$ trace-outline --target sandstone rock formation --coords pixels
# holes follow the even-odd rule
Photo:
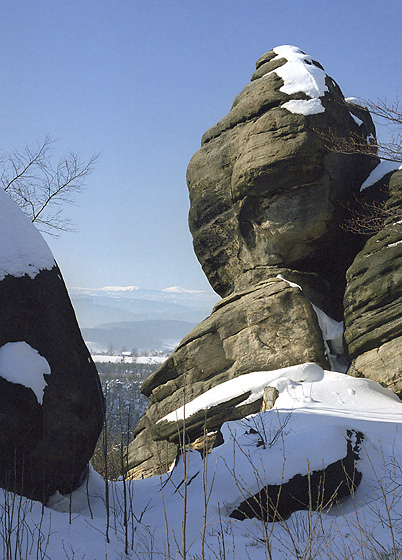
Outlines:
[[[2,319],[0,329],[0,419],[1,431],[0,486],[42,501],[57,490],[66,494],[77,485],[87,466],[103,424],[104,407],[102,391],[95,366],[84,343],[60,272],[46,244],[36,229],[6,193],[0,189],[0,303]]]
[[[365,140],[376,133],[368,111],[346,102],[339,88],[316,61],[295,47],[284,46],[271,50],[259,59],[251,81],[235,99],[230,113],[204,134],[201,149],[192,157],[187,174],[191,205],[189,221],[196,254],[213,288],[224,298],[214,309],[213,313],[187,336],[168,360],[144,383],[142,391],[150,398],[150,404],[138,426],[128,450],[128,477],[136,478],[166,472],[183,445],[202,449],[206,430],[208,434],[207,446],[219,444],[219,429],[223,422],[242,417],[272,405],[276,395],[267,395],[268,406],[262,399],[247,404],[248,392],[222,404],[202,408],[183,422],[174,420],[174,411],[227,380],[255,371],[267,371],[308,361],[329,368],[330,351],[342,353],[339,333],[324,335],[327,318],[323,312],[336,319],[342,319],[345,272],[364,243],[362,236],[353,235],[340,228],[348,206],[378,160],[368,155],[346,155],[328,150],[320,131],[331,129],[338,136],[353,134]]]
[[[346,102],[337,84],[324,72],[319,64],[293,47],[280,47],[263,55],[257,62],[251,81],[235,99],[230,113],[203,135],[201,149],[192,157],[187,174],[191,206],[189,220],[196,254],[213,288],[222,296],[289,269],[298,273],[297,282],[309,291],[313,301],[331,315],[341,318],[345,271],[352,260],[361,241],[355,236],[346,234],[338,227],[345,217],[345,209],[374,165],[370,158],[358,155],[346,155],[328,151],[319,132],[330,129],[340,137],[353,133],[365,139],[375,131],[368,111]]]
[[[345,337],[350,355],[353,361],[348,373],[355,376],[368,377],[385,385],[401,396],[402,392],[402,227],[400,222],[402,205],[402,171],[394,172],[389,181],[389,196],[386,205],[389,215],[382,230],[368,239],[362,251],[358,254],[347,272],[347,285],[345,295]],[[372,188],[379,188],[375,184]]]
[[[274,278],[227,297],[216,305],[213,313],[185,337],[171,357],[152,375],[143,383],[142,392],[150,398],[150,404],[135,431],[135,438],[129,449],[129,464],[136,478],[150,475],[170,467],[176,456],[180,442],[180,432],[175,421],[158,423],[162,418],[216,385],[250,371],[269,370],[312,361],[328,368],[322,336],[314,310],[300,290],[279,279]],[[235,401],[208,411],[206,419],[204,411],[199,415],[193,415],[186,420],[186,435],[192,443],[203,436],[205,422],[209,432],[216,432],[224,421],[236,419],[261,410],[262,399],[247,406],[240,406],[250,395],[244,394]]]

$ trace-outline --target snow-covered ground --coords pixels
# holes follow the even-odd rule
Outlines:
[[[21,541],[24,558],[35,559],[40,558],[86,560],[134,558],[250,558],[254,560],[294,558],[341,559],[385,559],[387,551],[397,551],[388,558],[399,558],[402,531],[402,442],[398,432],[402,429],[402,403],[393,393],[370,380],[353,378],[341,373],[325,371],[313,363],[274,371],[249,374],[248,383],[257,389],[262,382],[277,387],[279,395],[274,408],[241,421],[226,423],[222,429],[224,444],[214,449],[204,462],[198,452],[188,452],[167,475],[126,483],[126,495],[123,481],[108,483],[110,506],[108,523],[104,480],[91,469],[88,479],[70,496],[54,495],[44,509],[38,504],[3,492],[0,503],[5,512],[13,511],[13,518],[9,515],[1,515],[2,535],[10,535],[10,549],[15,550],[16,542]],[[365,435],[356,465],[363,479],[353,495],[337,506],[317,512],[299,511],[283,522],[267,523],[255,519],[237,520],[228,516],[246,497],[255,493],[265,484],[282,484],[298,473],[312,472],[344,457],[346,452],[346,433],[352,429]],[[220,401],[231,397],[233,390],[229,383],[221,387]],[[197,409],[195,405],[186,412],[186,417]],[[216,395],[211,394],[210,404],[216,403]],[[181,553],[185,541],[186,556]]]

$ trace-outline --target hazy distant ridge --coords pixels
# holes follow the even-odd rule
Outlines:
[[[172,348],[198,323],[210,314],[214,305],[219,298],[212,292],[203,292],[183,289],[177,286],[163,290],[144,290],[134,286],[123,287],[112,286],[98,289],[74,288],[70,289],[70,296],[85,340],[91,349],[94,348],[107,350],[112,346],[116,351],[124,347],[130,351],[134,348],[139,349],[156,349],[164,350]]]
[[[145,290],[132,286],[124,287],[110,287],[97,289],[75,288],[70,289],[70,295],[76,312],[77,318],[81,328],[93,328],[108,323],[159,320],[185,321],[192,323],[198,323],[211,313],[213,306],[219,298],[215,293],[209,292],[192,291],[177,287],[170,288],[163,290]]]
[[[129,351],[134,349],[139,350],[160,350],[173,349],[181,340],[185,335],[193,329],[196,324],[182,321],[156,320],[146,321],[111,323],[94,328],[86,328],[82,329],[82,333],[86,342],[91,348],[94,343],[98,346],[106,350],[112,348],[118,352],[124,347]]]

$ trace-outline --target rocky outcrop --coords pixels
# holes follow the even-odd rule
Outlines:
[[[203,135],[201,148],[193,157],[188,167],[187,178],[191,204],[189,221],[196,254],[213,288],[222,296],[278,274],[284,267],[300,273],[299,283],[314,293],[317,305],[326,301],[326,311],[341,318],[345,272],[361,244],[361,238],[343,232],[339,226],[345,218],[345,209],[374,165],[371,158],[359,155],[346,155],[328,150],[319,131],[333,130],[334,135],[342,137],[351,133],[365,139],[375,131],[368,111],[346,102],[337,84],[324,72],[319,64],[293,47],[280,47],[267,53],[257,61],[257,69],[251,81],[235,99],[230,113]]]
[[[402,396],[402,228],[400,223],[402,204],[402,171],[396,171],[389,180],[389,198],[386,204],[385,221],[384,228],[368,240],[362,251],[358,254],[347,272],[347,286],[345,294],[345,337],[350,355],[353,359],[349,374],[373,379],[389,387],[398,394]]]
[[[314,362],[328,368],[322,336],[317,317],[310,303],[299,288],[290,286],[287,282],[274,278],[223,299],[215,307],[213,313],[184,338],[177,349],[165,363],[143,383],[142,392],[150,398],[150,404],[135,431],[133,442],[129,446],[129,477],[139,478],[164,471],[174,460],[180,444],[182,422],[160,420],[215,386],[240,375],[254,371],[267,371],[307,362]],[[234,400],[216,408],[211,407],[187,418],[185,427],[187,442],[193,444],[204,434],[205,425],[208,432],[217,432],[224,421],[238,419],[262,409],[262,398],[245,406],[241,405],[250,395],[246,393]]]
[[[230,113],[204,134],[201,148],[189,162],[187,177],[191,205],[189,219],[196,254],[213,288],[224,298],[215,308],[212,314],[187,336],[172,355],[144,384],[142,390],[150,399],[150,403],[136,430],[128,451],[128,477],[136,478],[166,472],[183,445],[202,449],[205,433],[209,433],[207,447],[219,442],[219,429],[223,423],[267,408],[275,402],[275,393],[266,388],[266,398],[250,399],[247,390],[219,403],[205,403],[191,415],[184,414],[182,406],[193,405],[198,397],[232,379],[253,372],[267,371],[308,362],[329,368],[328,351],[316,313],[323,318],[321,310],[338,320],[342,319],[346,270],[364,244],[363,236],[354,235],[341,228],[348,206],[378,160],[370,155],[347,155],[328,149],[322,132],[330,130],[338,137],[353,135],[365,142],[375,131],[368,111],[346,101],[337,85],[313,59],[295,47],[285,46],[269,51],[258,60],[251,82],[235,97]],[[187,419],[184,423],[176,414],[179,408]]]
[[[103,397],[96,369],[82,338],[61,274],[46,244],[36,229],[4,191],[0,190],[0,231],[2,242],[0,249],[0,303],[2,319],[0,329],[0,419],[1,431],[0,486],[44,502],[56,490],[66,494],[77,485],[87,466],[103,424]]]

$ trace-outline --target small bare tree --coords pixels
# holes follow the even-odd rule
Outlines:
[[[367,236],[372,236],[387,227],[389,231],[402,232],[402,209],[399,207],[389,207],[386,201],[360,201],[355,198],[353,205],[349,204],[347,207],[349,218],[341,225],[342,229],[350,232]]]
[[[65,157],[56,160],[54,154],[55,139],[47,135],[43,141],[33,146],[29,144],[22,149],[0,155],[0,177],[1,185],[21,208],[24,212],[37,226],[39,230],[54,237],[58,237],[62,231],[73,231],[71,221],[62,215],[64,204],[75,204],[74,195],[82,190],[86,179],[93,170],[100,154],[93,154],[87,161],[83,161],[78,154],[71,152]]]
[[[320,136],[323,138],[327,148],[333,151],[345,154],[362,154],[376,156],[384,160],[402,163],[402,108],[398,99],[391,103],[379,99],[375,102],[354,98],[348,102],[365,108],[376,118],[377,116],[376,125],[386,128],[386,141],[379,141],[373,134],[366,138],[360,134],[352,131],[346,131],[341,135],[333,130],[323,131],[319,131]]]
[[[392,103],[379,99],[376,102],[354,98],[347,100],[348,104],[367,109],[374,118],[377,126],[385,127],[385,141],[380,141],[371,133],[367,138],[360,132],[346,130],[341,134],[331,129],[326,131],[316,130],[323,140],[325,145],[330,151],[345,154],[357,154],[371,156],[375,158],[392,162],[402,164],[402,107],[398,98]],[[377,195],[374,200],[369,197],[356,197],[347,207],[349,216],[341,227],[349,232],[371,236],[377,233],[387,225],[388,229],[398,232],[402,231],[402,209],[399,204],[389,204],[388,185],[384,182],[381,189],[377,191]]]
[[[385,100],[378,99],[376,102],[367,101],[366,105],[371,114],[380,119],[377,124],[387,127],[388,142],[378,142],[378,152],[379,158],[402,163],[402,107],[398,98],[393,102],[389,103]]]

